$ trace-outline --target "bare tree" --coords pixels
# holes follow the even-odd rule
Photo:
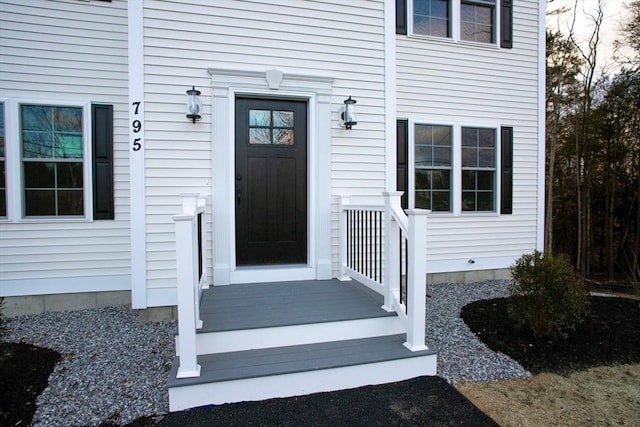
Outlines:
[[[572,42],[565,37],[559,32],[547,32],[546,50],[547,54],[546,63],[546,140],[547,144],[546,175],[545,235],[545,252],[551,253],[553,249],[554,204],[555,163],[559,137],[562,130],[561,122],[567,115],[573,104],[575,95],[580,62]]]
[[[600,32],[604,18],[603,7],[603,0],[598,0],[597,6],[594,11],[584,11],[586,17],[593,25],[593,29],[584,47],[576,37],[575,30],[579,0],[575,0],[569,27],[569,39],[573,44],[582,60],[583,64],[581,71],[582,93],[582,102],[580,115],[575,117],[579,120],[575,142],[576,168],[575,175],[577,190],[576,198],[577,202],[578,245],[576,253],[576,267],[583,275],[589,275],[590,271],[591,247],[592,239],[591,182],[591,166],[592,160],[590,142],[590,125],[596,87],[596,79],[598,50],[601,44]]]

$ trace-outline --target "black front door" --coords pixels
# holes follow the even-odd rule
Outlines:
[[[303,101],[237,98],[235,116],[235,189],[236,239],[236,266],[291,264],[307,264],[307,103]]]

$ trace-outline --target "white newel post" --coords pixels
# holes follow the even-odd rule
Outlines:
[[[347,240],[348,236],[347,227],[347,217],[348,213],[345,209],[345,206],[350,203],[350,198],[346,196],[339,196],[339,237],[340,269],[340,273],[337,280],[344,281],[349,281],[351,279],[346,270],[348,255],[349,242]]]
[[[430,212],[429,210],[413,209],[407,211],[408,221],[408,231],[407,252],[409,257],[408,261],[407,282],[407,298],[408,302],[407,313],[408,318],[407,331],[407,341],[404,345],[412,351],[427,350],[425,343],[426,287],[426,244],[427,216]]]
[[[199,294],[195,285],[200,279],[196,279],[198,251],[197,244],[197,222],[198,194],[182,194],[183,204],[183,213],[173,216],[176,227],[176,256],[177,278],[178,323],[180,364],[176,378],[199,377],[201,367],[197,364],[196,341],[196,326],[198,315],[197,310]]]
[[[394,209],[401,209],[401,196],[403,192],[394,191],[392,192],[383,192],[384,202],[384,266],[385,264],[383,281],[384,291],[384,302],[383,309],[390,312],[395,311],[394,304],[394,291],[399,293],[400,285],[400,252],[399,254],[400,233],[399,225],[395,220],[393,214]]]

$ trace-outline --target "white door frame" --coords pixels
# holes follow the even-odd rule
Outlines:
[[[278,70],[252,71],[217,69],[209,68],[209,72],[212,77],[213,99],[212,139],[213,213],[213,285],[222,285],[236,283],[328,279],[332,277],[331,250],[331,233],[326,232],[331,229],[331,189],[327,184],[330,180],[331,114],[331,94],[334,78],[329,77],[286,74]],[[299,266],[262,266],[237,268],[235,260],[235,181],[234,176],[235,154],[235,100],[238,95],[247,96],[298,99],[307,100],[308,107],[308,264]]]

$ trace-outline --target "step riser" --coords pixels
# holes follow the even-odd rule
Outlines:
[[[406,359],[386,361],[360,365],[302,372],[291,374],[279,375],[169,388],[170,411],[178,411],[205,405],[261,400],[273,398],[287,397],[353,388],[369,385],[389,383],[427,375],[436,375],[437,367],[437,355],[419,356]]]
[[[201,333],[196,336],[197,355],[222,353],[255,349],[270,348],[354,339],[400,334],[404,333],[403,325],[398,317],[384,317],[379,318],[287,326],[235,331]],[[179,345],[179,339],[176,339],[176,352]]]

